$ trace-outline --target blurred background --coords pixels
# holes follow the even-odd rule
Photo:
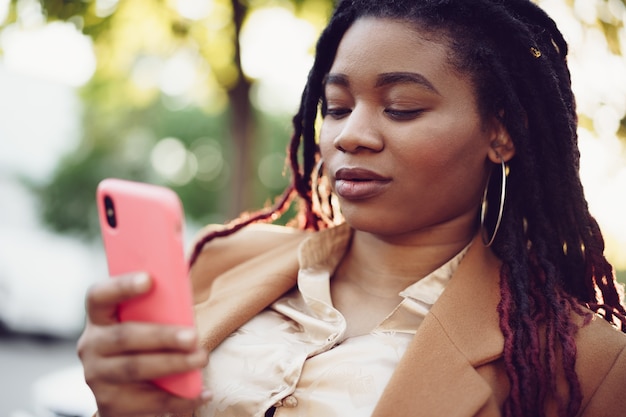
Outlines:
[[[291,134],[290,118],[295,112],[312,58],[315,41],[332,10],[333,0],[0,0],[0,370],[0,416],[79,415],[93,412],[88,392],[74,384],[80,377],[73,346],[84,321],[83,298],[87,286],[106,276],[94,196],[98,181],[109,176],[161,184],[173,188],[183,200],[187,219],[187,243],[203,224],[230,220],[241,212],[271,203],[287,184],[284,150]],[[581,174],[591,209],[605,234],[608,255],[623,283],[626,279],[626,60],[626,0],[537,0],[556,21],[571,46],[570,62],[580,119]]]

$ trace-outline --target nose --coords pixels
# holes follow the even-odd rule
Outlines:
[[[380,152],[384,147],[383,135],[377,125],[375,112],[370,110],[364,105],[354,107],[351,112],[342,119],[340,129],[333,142],[335,148],[343,152],[354,153],[365,150],[376,152]]]

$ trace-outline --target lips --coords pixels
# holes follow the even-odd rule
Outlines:
[[[341,168],[335,172],[335,191],[341,197],[348,200],[363,200],[375,197],[383,193],[391,182],[391,179],[368,169],[360,168]]]
[[[358,181],[389,181],[389,178],[383,176],[375,172],[362,168],[340,168],[335,174],[335,180]]]

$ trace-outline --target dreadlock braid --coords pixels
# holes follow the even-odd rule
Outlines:
[[[311,203],[312,189],[311,174],[318,158],[319,151],[316,141],[315,122],[323,92],[323,79],[333,62],[335,53],[342,36],[354,20],[353,13],[337,13],[319,39],[317,45],[317,51],[325,51],[325,54],[318,54],[309,75],[301,101],[300,110],[293,119],[294,131],[289,149],[289,156],[294,176],[294,186],[298,193],[305,201],[304,224],[305,229],[312,228],[327,227],[320,214],[315,212]],[[304,137],[302,156],[303,156],[303,167],[301,176],[299,172],[298,149]]]
[[[411,23],[427,34],[449,46],[451,66],[469,76],[474,86],[482,118],[498,117],[513,140],[516,152],[509,164],[507,195],[501,226],[491,248],[502,262],[498,311],[504,340],[503,359],[510,385],[510,393],[503,406],[504,415],[514,417],[544,416],[552,400],[560,417],[576,415],[582,403],[581,387],[575,372],[576,348],[574,337],[578,326],[573,322],[572,312],[589,321],[590,313],[583,306],[602,313],[606,320],[617,323],[626,333],[626,312],[621,302],[612,268],[604,256],[604,243],[598,224],[589,212],[578,173],[577,117],[569,70],[566,61],[568,46],[553,20],[530,0],[342,0],[318,41],[314,65],[309,74],[298,112],[293,119],[294,132],[288,150],[292,181],[277,205],[235,222],[222,232],[208,236],[196,245],[196,256],[205,243],[216,236],[229,234],[250,222],[276,218],[297,195],[302,202],[300,228],[314,230],[332,226],[312,203],[316,191],[312,186],[312,177],[319,155],[315,127],[318,111],[325,113],[323,85],[343,35],[356,20],[363,17],[388,18]],[[561,378],[567,385],[566,397],[561,397],[556,384]],[[489,201],[489,207],[498,206],[498,201]]]
[[[319,156],[319,151],[316,141],[315,123],[322,95],[323,79],[332,64],[340,39],[355,19],[353,11],[335,12],[335,15],[321,35],[316,46],[318,53],[309,74],[301,99],[300,108],[292,120],[294,130],[287,151],[292,177],[290,186],[286,189],[273,207],[263,209],[251,214],[245,214],[232,222],[225,228],[208,233],[196,242],[190,257],[190,265],[193,265],[205,245],[215,238],[227,236],[241,229],[251,223],[276,219],[285,212],[295,196],[299,196],[302,204],[300,211],[300,228],[318,230],[329,226],[320,214],[314,210],[312,202],[312,182],[311,178],[314,167]],[[301,147],[302,163],[299,158],[299,151]]]

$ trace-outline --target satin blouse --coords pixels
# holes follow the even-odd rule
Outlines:
[[[263,417],[269,408],[275,407],[274,417],[319,416],[329,417],[338,416],[364,417],[370,416],[393,372],[425,315],[439,297],[467,251],[469,245],[442,266],[400,292],[402,300],[392,312],[368,334],[345,338],[346,320],[333,306],[330,289],[332,275],[347,249],[353,232],[346,224],[314,234],[302,243],[299,249],[299,269],[296,287],[232,334],[212,352],[205,372],[206,386],[213,391],[214,399],[195,414],[204,417]]]

